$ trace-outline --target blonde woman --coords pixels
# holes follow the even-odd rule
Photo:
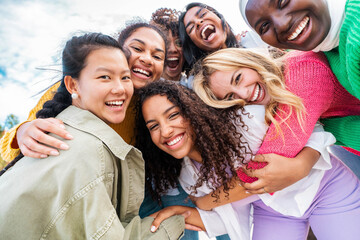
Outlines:
[[[266,106],[265,118],[270,127],[258,152],[258,156],[255,161],[249,162],[248,166],[239,169],[238,174],[241,180],[245,181],[244,187],[253,193],[261,193],[278,191],[294,183],[307,175],[316,162],[310,161],[284,161],[269,153],[274,153],[290,158],[295,157],[304,147],[319,118],[323,121],[325,130],[333,133],[337,140],[337,144],[360,150],[359,136],[353,136],[348,130],[356,132],[360,125],[360,101],[348,93],[339,83],[330,68],[323,53],[299,52],[295,51],[287,54],[281,59],[276,61],[260,53],[247,49],[237,49],[233,48],[220,50],[206,57],[195,70],[194,89],[203,101],[209,105],[219,108],[226,108],[234,105],[259,104]],[[333,119],[330,123],[325,119],[330,117]]]

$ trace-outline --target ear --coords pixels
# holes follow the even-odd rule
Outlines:
[[[78,83],[75,79],[68,75],[67,74],[64,78],[64,82],[67,90],[70,94],[74,93],[78,93]]]

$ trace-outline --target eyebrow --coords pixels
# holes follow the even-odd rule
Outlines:
[[[113,74],[115,72],[113,71],[112,70],[105,67],[98,67],[98,69],[97,67],[95,71],[97,72],[98,71],[105,71]]]
[[[256,29],[257,25],[261,23],[260,22],[264,21],[263,20],[263,18],[259,18],[255,23],[254,25],[254,29]],[[268,8],[272,7],[270,6],[273,5],[274,5],[276,0],[269,0]]]
[[[163,116],[164,115],[171,110],[177,106],[174,105],[170,107],[163,112]],[[150,121],[146,121],[146,125],[152,122],[155,122],[155,120],[148,120]]]
[[[235,76],[237,72],[238,71],[234,71],[234,72],[231,78],[230,85],[232,85],[234,81],[236,76]],[[228,98],[230,94],[233,94],[231,93],[227,93],[223,98],[223,99],[227,99]]]
[[[198,16],[200,12],[204,9],[204,7],[200,7],[200,8],[195,14],[195,16]],[[185,29],[191,24],[191,20],[185,27]]]
[[[136,41],[144,45],[146,45],[146,44],[143,40],[137,39],[136,38],[131,41]],[[165,51],[164,50],[159,48],[155,48],[155,50],[161,52],[165,53]]]
[[[112,74],[114,74],[114,70],[113,72],[112,70],[105,67],[99,67],[98,69],[97,67],[95,71],[97,72],[98,71],[104,71],[108,72]],[[122,74],[129,73],[129,74],[131,73],[130,70],[126,69],[128,70],[124,70],[120,73]]]
[[[141,44],[145,45],[145,42],[139,39],[135,38],[133,39],[132,40],[132,41],[136,41],[141,43]]]

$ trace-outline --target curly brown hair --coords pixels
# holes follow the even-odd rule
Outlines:
[[[171,31],[172,35],[175,36],[179,36],[179,31],[178,20],[181,13],[182,12],[175,10],[177,9],[165,8],[158,8],[153,14],[152,12],[152,16],[150,20],[150,24],[152,24],[156,25],[165,32],[166,35],[168,31]]]
[[[146,185],[154,199],[160,201],[160,195],[166,192],[169,188],[177,186],[177,182],[181,169],[182,159],[177,159],[159,149],[152,141],[149,131],[146,126],[141,109],[142,105],[146,99],[156,95],[166,96],[168,100],[180,109],[180,114],[189,121],[193,130],[195,147],[199,152],[202,158],[202,165],[199,171],[199,177],[197,182],[193,187],[193,193],[197,193],[196,189],[204,184],[208,187],[214,190],[222,185],[226,194],[230,188],[234,187],[230,182],[231,176],[236,176],[236,166],[239,162],[243,163],[245,159],[245,154],[253,155],[250,150],[249,146],[238,129],[242,128],[246,130],[247,127],[242,120],[242,115],[246,114],[242,108],[238,106],[226,109],[216,109],[209,106],[202,102],[196,94],[191,90],[173,81],[163,81],[155,81],[140,89],[138,93],[139,99],[136,106],[137,112],[137,124],[136,147],[142,152],[145,161]],[[218,199],[218,194],[214,191],[213,196]]]

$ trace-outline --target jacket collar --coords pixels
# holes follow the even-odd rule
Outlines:
[[[92,113],[86,110],[81,109],[72,105],[61,112],[57,117],[57,118],[61,120],[66,124],[81,131],[89,133],[93,135],[99,139],[106,144],[109,149],[113,152],[113,154],[122,160],[124,160],[127,155],[134,147],[128,144],[123,140],[119,134],[114,131],[111,127],[96,116]]]

